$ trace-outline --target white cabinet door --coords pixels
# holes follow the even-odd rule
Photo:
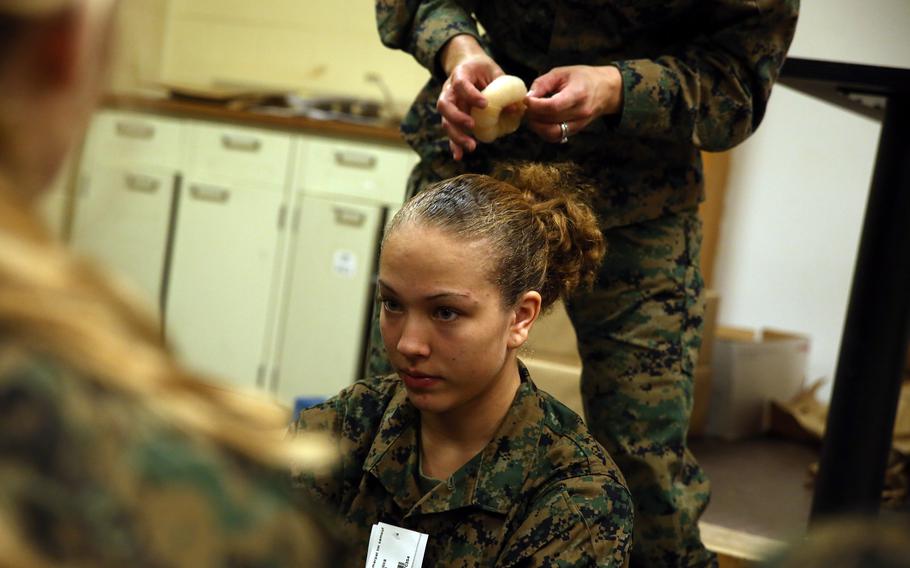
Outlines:
[[[150,304],[158,305],[160,301],[176,173],[144,167],[140,169],[124,169],[97,167],[82,175],[76,197],[71,236],[72,246],[123,276],[134,285]]]
[[[304,195],[298,204],[288,288],[284,310],[285,324],[279,359],[277,382],[273,389],[279,401],[290,405],[296,396],[332,396],[357,379],[363,357],[363,345],[367,332],[378,235],[383,209],[378,205],[362,205]]]
[[[176,223],[170,286],[167,297],[165,324],[168,338],[186,362],[198,370],[211,374],[234,385],[246,388],[260,386],[265,377],[265,353],[277,265],[279,240],[283,223],[283,194],[280,188],[265,185],[236,187],[203,183],[189,178],[183,185]]]

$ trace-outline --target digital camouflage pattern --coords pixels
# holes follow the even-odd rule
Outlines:
[[[699,219],[694,212],[685,212],[604,232],[608,251],[598,275],[599,287],[568,299],[565,306],[575,328],[583,364],[581,384],[586,421],[593,435],[603,444],[616,461],[632,489],[636,510],[634,566],[703,566],[715,563],[700,541],[697,522],[708,503],[710,484],[686,446],[686,434],[693,401],[693,377],[700,341],[704,305],[701,274],[698,268],[701,235]]]
[[[692,373],[700,340],[703,300],[698,263],[700,229],[695,211],[704,194],[700,150],[723,151],[745,140],[758,126],[795,29],[799,0],[591,0],[482,2],[478,0],[376,0],[376,14],[380,36],[385,45],[412,53],[432,74],[401,125],[403,136],[422,158],[409,179],[409,195],[427,184],[466,172],[487,173],[498,160],[574,161],[598,190],[594,204],[609,247],[595,291],[568,300],[584,363],[582,384],[588,428],[618,462],[633,493],[636,509],[635,543],[631,564],[645,567],[712,565],[715,561],[700,543],[696,521],[708,502],[708,483],[686,448],[685,437],[692,396]],[[556,66],[580,64],[617,66],[623,75],[623,110],[619,116],[605,117],[571,135],[568,144],[548,144],[524,128],[491,144],[481,144],[461,162],[453,162],[435,105],[445,77],[435,61],[439,50],[454,34],[474,34],[506,73],[521,76],[527,83]],[[369,362],[372,370],[386,369],[378,329],[375,325]],[[478,21],[487,34],[479,35]]]
[[[104,567],[328,566],[325,560],[333,556],[332,541],[314,520],[300,513],[285,472],[268,470],[224,449],[175,429],[131,396],[111,391],[51,358],[8,346],[0,348],[0,545],[0,565],[24,565],[25,554],[36,556],[49,566]],[[9,557],[19,547],[19,561]]]
[[[722,151],[742,142],[758,126],[795,29],[799,0],[572,0],[545,2],[526,0],[487,2],[464,0],[376,0],[376,13],[380,36],[385,45],[412,53],[432,74],[402,123],[402,134],[423,160],[411,184],[412,193],[423,179],[442,179],[466,172],[486,172],[496,160],[572,161],[600,188],[597,206],[604,228],[654,219],[670,212],[692,209],[702,197],[702,171],[699,150]],[[623,113],[594,122],[582,131],[571,135],[568,144],[547,144],[526,128],[489,144],[482,144],[461,163],[453,162],[435,105],[445,77],[436,62],[437,51],[454,35],[465,33],[479,37],[477,22],[487,31],[483,41],[493,59],[509,74],[520,76],[527,84],[554,67],[573,64],[616,65],[623,74]]]
[[[350,567],[362,568],[372,525],[380,521],[429,534],[424,567],[616,567],[626,565],[631,544],[633,515],[631,499],[617,467],[571,410],[536,388],[521,365],[522,383],[502,425],[486,448],[446,480],[425,494],[419,489],[419,412],[408,402],[405,387],[396,376],[361,381],[326,402],[301,412],[295,431],[327,430],[337,436],[343,458],[339,472],[322,479],[307,474],[295,476],[301,490],[343,517],[352,551]]]

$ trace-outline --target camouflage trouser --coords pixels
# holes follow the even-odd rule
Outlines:
[[[577,334],[579,351],[583,360],[582,389],[587,425],[594,436],[604,445],[618,464],[633,495],[636,510],[632,567],[716,566],[716,559],[701,543],[697,522],[709,499],[709,483],[686,446],[686,433],[692,404],[693,374],[700,341],[704,303],[699,265],[701,226],[695,210],[633,225],[605,230],[608,249],[595,290],[572,297],[566,304]],[[385,356],[377,318],[374,318],[366,372],[372,376],[392,371]],[[412,187],[422,187],[418,166],[411,180]]]
[[[701,543],[697,522],[709,499],[709,483],[686,446],[686,434],[692,405],[694,368],[700,341],[704,303],[699,265],[701,226],[695,210],[606,231],[607,252],[595,290],[573,296],[566,305],[576,331],[583,368],[581,386],[587,425],[595,437],[604,445],[620,467],[633,494],[636,509],[632,566],[709,566],[717,562]]]

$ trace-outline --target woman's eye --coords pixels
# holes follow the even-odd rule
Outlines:
[[[459,315],[456,311],[449,308],[442,307],[437,309],[434,314],[437,320],[446,322],[455,320]]]
[[[396,313],[400,312],[402,310],[401,306],[397,301],[389,299],[382,299],[381,302],[384,309],[389,312]]]

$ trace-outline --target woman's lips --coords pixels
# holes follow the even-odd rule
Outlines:
[[[404,382],[407,388],[414,390],[421,390],[431,388],[442,380],[441,378],[413,371],[399,370],[399,375]]]

